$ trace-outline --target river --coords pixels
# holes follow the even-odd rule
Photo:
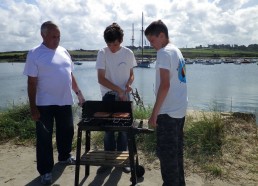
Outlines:
[[[212,65],[192,64],[186,66],[189,105],[187,109],[196,110],[215,110],[224,111],[255,112],[258,108],[258,88],[257,84],[258,80],[258,64],[246,64],[238,65],[221,63],[223,64]],[[27,90],[26,86],[27,77],[22,74],[24,66],[24,63],[0,63],[0,85],[1,89],[0,94],[1,98],[0,103],[0,109],[2,110],[17,104],[27,101]],[[100,100],[101,98],[99,87],[97,80],[97,74],[95,68],[95,62],[83,62],[83,65],[75,65],[74,74],[84,95],[87,100]],[[155,72],[154,64],[149,68],[134,68],[135,77],[135,81],[132,87],[138,91],[145,105],[153,105],[155,98],[154,92]]]

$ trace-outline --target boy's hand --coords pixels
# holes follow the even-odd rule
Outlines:
[[[152,114],[148,121],[148,124],[155,128],[157,127],[157,115],[153,113]]]

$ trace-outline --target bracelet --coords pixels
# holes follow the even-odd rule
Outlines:
[[[74,93],[77,95],[82,91],[78,90],[78,91]]]

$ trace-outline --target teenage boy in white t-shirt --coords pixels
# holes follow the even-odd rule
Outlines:
[[[187,106],[187,92],[185,68],[185,62],[183,56],[178,48],[169,42],[168,30],[165,24],[160,20],[151,23],[145,30],[145,34],[151,45],[157,50],[156,71],[156,99],[152,113],[148,123],[154,127],[156,127],[157,133],[157,154],[160,161],[161,171],[163,182],[163,186],[184,186],[185,182],[183,162],[183,130]]]
[[[98,83],[99,81],[103,101],[118,101],[116,100],[125,101],[129,101],[129,93],[132,89],[131,90],[131,85],[134,79],[133,67],[136,66],[136,61],[133,52],[129,49],[121,45],[123,38],[123,31],[117,23],[113,23],[106,28],[104,32],[104,38],[107,46],[99,51],[97,56],[96,67],[98,75]],[[104,151],[127,151],[127,132],[118,132],[117,139],[115,139],[114,131],[106,131],[104,138]],[[97,173],[101,173],[111,168],[111,167],[102,166],[98,169]],[[130,168],[124,166],[123,171],[127,173],[130,172]]]

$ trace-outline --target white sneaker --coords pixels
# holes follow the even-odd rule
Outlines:
[[[48,185],[52,183],[52,173],[47,173],[43,175],[41,175],[41,184],[46,185]]]
[[[67,160],[61,161],[59,161],[60,163],[65,164],[71,165],[75,165],[76,161],[76,158],[74,156],[70,156]]]

